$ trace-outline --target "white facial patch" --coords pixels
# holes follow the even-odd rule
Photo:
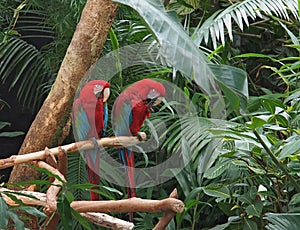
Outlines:
[[[147,96],[147,98],[152,99],[159,97],[160,95],[155,89],[151,89]]]
[[[94,93],[95,95],[101,92],[102,92],[102,91],[104,87],[105,86],[99,85],[98,84],[94,86]]]

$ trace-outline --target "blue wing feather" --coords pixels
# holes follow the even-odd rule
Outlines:
[[[75,120],[75,130],[73,131],[75,135],[79,141],[86,140],[91,137],[88,136],[88,134],[90,130],[91,127],[90,126],[87,115],[82,105],[80,104],[76,110],[77,111],[73,111],[73,115]],[[89,154],[93,162],[96,162],[97,150],[90,150],[88,151],[84,151],[84,154]]]
[[[74,110],[73,113],[73,114],[75,122],[74,121],[75,126],[73,131],[79,141],[85,140],[88,138],[88,134],[90,130],[90,125],[85,111],[81,104],[80,104],[75,112]]]
[[[105,136],[105,133],[107,129],[108,119],[108,108],[107,103],[104,103],[104,127],[102,131],[102,136]]]
[[[129,104],[123,104],[123,107],[119,110],[120,112],[116,116],[114,119],[115,135],[118,136],[127,136],[131,135],[130,128],[130,126],[132,122],[132,112],[131,105]]]

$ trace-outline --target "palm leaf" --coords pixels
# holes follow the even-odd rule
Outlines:
[[[266,229],[271,230],[278,230],[276,229],[285,230],[289,230],[298,229],[300,220],[300,213],[267,213],[265,219],[270,222],[270,223],[265,226]]]
[[[48,92],[55,77],[72,35],[76,26],[76,19],[79,20],[80,13],[86,1],[61,1],[55,0],[50,3],[46,3],[40,0],[35,0],[23,3],[19,6],[14,3],[5,2],[2,7],[6,9],[0,13],[0,17],[1,27],[3,31],[2,40],[0,44],[0,81],[8,81],[10,85],[10,89],[14,88],[18,88],[17,97],[21,102],[34,110],[38,108]]]
[[[232,26],[233,20],[242,31],[245,23],[249,27],[249,22],[248,18],[254,21],[258,18],[264,18],[263,14],[266,15],[273,15],[283,19],[290,20],[289,15],[288,8],[292,14],[295,18],[299,20],[298,9],[298,2],[295,0],[284,0],[280,1],[276,0],[246,0],[244,1],[235,3],[230,6],[224,10],[216,12],[210,17],[200,26],[194,31],[193,38],[195,43],[199,46],[204,38],[204,40],[207,45],[210,36],[211,38],[215,49],[217,46],[217,41],[221,41],[222,45],[225,46],[225,29],[226,27],[230,40],[233,40],[233,33]]]
[[[206,94],[210,96],[214,95],[216,97],[210,101],[212,101],[211,107],[212,109],[212,114],[215,107],[224,107],[224,105],[219,88],[215,81],[215,77],[208,64],[209,62],[203,52],[197,48],[189,36],[185,32],[181,25],[176,18],[174,14],[165,11],[164,7],[161,1],[157,0],[153,1],[149,0],[142,1],[132,1],[118,0],[115,1],[129,6],[136,10],[143,18],[155,36],[160,46],[159,52],[166,61],[167,63],[183,73],[189,80],[195,80],[196,82]],[[215,114],[215,116],[220,116],[220,114]]]
[[[71,154],[68,157],[68,163],[67,180],[69,185],[72,185],[83,184],[87,183],[87,179],[86,164],[84,160],[79,152],[75,152],[77,153]],[[75,189],[72,191],[76,200],[80,200],[89,199],[89,192],[81,189]]]
[[[3,82],[7,81],[11,82],[10,89],[18,85],[18,94],[17,92],[18,99],[22,99],[23,104],[28,104],[32,109],[37,108],[40,103],[42,99],[40,96],[42,93],[39,87],[41,83],[45,82],[49,77],[47,73],[51,73],[51,72],[46,64],[42,55],[35,47],[22,40],[17,38],[11,37],[7,41],[0,44],[0,61],[2,64],[0,67],[0,75]]]

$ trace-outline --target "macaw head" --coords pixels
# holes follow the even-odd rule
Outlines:
[[[80,99],[84,101],[93,100],[103,99],[103,102],[105,102],[108,100],[110,93],[110,84],[107,82],[103,80],[93,80],[89,82],[82,88],[82,89],[80,93]]]
[[[163,100],[166,94],[165,89],[165,87],[159,82],[154,81],[149,79],[143,79],[143,80],[136,82],[134,85],[138,91],[139,96],[147,105],[150,110],[153,106],[156,106],[160,104]]]

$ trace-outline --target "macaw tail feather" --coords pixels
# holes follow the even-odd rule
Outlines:
[[[96,201],[100,198],[98,193],[93,192],[93,190],[99,190],[100,178],[98,174],[93,171],[95,170],[90,169],[87,165],[87,169],[88,179],[89,183],[96,185],[90,188],[90,198],[92,201]]]
[[[95,159],[90,155],[95,153],[91,153],[89,152],[85,154],[87,162],[87,167],[88,182],[95,185],[96,186],[91,187],[90,190],[90,199],[95,201],[98,200],[99,200],[99,194],[92,191],[94,190],[98,190],[100,189],[99,184],[100,186],[100,170],[99,165],[100,161],[100,157],[98,153],[96,153],[96,157],[94,157]]]
[[[134,159],[134,152],[130,151],[130,153],[127,149],[123,148],[121,149],[119,149],[119,155],[121,159],[121,160],[126,167],[125,168],[127,176],[126,180],[127,188],[127,192],[128,198],[136,197],[135,182],[135,178]],[[129,213],[129,219],[132,223],[133,219],[133,213]]]
[[[135,182],[135,177],[134,160],[134,153],[132,152],[128,153],[130,154],[125,154],[125,156],[127,164],[128,167],[126,168],[127,174],[127,186],[128,198],[136,197]]]

